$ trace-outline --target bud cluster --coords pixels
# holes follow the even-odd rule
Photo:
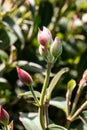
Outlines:
[[[62,45],[60,39],[57,37],[56,36],[54,40],[52,39],[52,35],[49,29],[45,27],[44,26],[42,32],[39,28],[38,33],[38,42],[40,43],[39,48],[39,52],[44,58],[47,62],[52,62],[52,64],[55,60],[56,59],[61,55],[62,51]]]

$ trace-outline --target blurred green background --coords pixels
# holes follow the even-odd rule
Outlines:
[[[33,112],[37,110],[37,108],[31,104],[29,99],[25,100],[24,98],[18,96],[19,93],[28,91],[28,88],[21,83],[18,79],[17,73],[15,67],[19,66],[24,69],[31,74],[34,80],[34,89],[40,91],[41,91],[42,85],[44,81],[44,77],[43,73],[45,72],[46,67],[46,63],[40,55],[38,50],[39,44],[37,38],[38,28],[42,29],[43,25],[49,28],[52,33],[54,39],[56,35],[62,40],[63,50],[62,54],[57,61],[52,69],[52,73],[57,73],[61,68],[66,67],[70,68],[69,72],[62,77],[52,94],[52,97],[59,96],[65,97],[66,91],[66,85],[68,81],[72,78],[76,80],[77,84],[78,84],[83,72],[87,67],[87,0],[0,0],[0,104],[7,110],[10,115],[10,121],[14,119],[14,130],[24,130],[24,128],[19,120],[19,116],[20,112],[29,112],[33,111]],[[56,123],[60,125],[64,125],[66,119],[64,114],[62,111],[52,107],[49,107],[49,114],[50,118]],[[87,88],[85,88],[82,93],[80,102],[84,100],[82,99],[87,99]]]

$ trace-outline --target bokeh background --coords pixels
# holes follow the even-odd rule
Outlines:
[[[14,130],[25,130],[22,124],[19,120],[19,116],[20,112],[31,112],[38,111],[36,107],[32,105],[31,100],[22,98],[18,96],[19,93],[28,91],[29,89],[19,81],[16,70],[16,66],[19,66],[24,69],[31,74],[34,81],[34,89],[40,91],[41,91],[42,85],[44,81],[44,74],[46,67],[46,63],[40,55],[38,50],[39,44],[37,38],[38,28],[43,29],[43,25],[50,29],[53,37],[58,36],[61,40],[63,48],[62,54],[57,61],[52,69],[52,73],[57,73],[61,68],[65,67],[69,67],[69,72],[63,75],[52,94],[52,97],[59,96],[65,97],[66,91],[66,86],[67,82],[71,79],[75,79],[77,83],[77,88],[83,72],[87,67],[87,0],[0,0],[0,103],[8,112],[10,116],[10,121],[14,119]],[[64,113],[60,110],[51,106],[49,109],[49,115],[50,119],[54,121],[57,124],[64,126],[66,118]],[[80,103],[83,99],[87,100],[87,88],[85,88],[82,93]],[[75,92],[74,90],[73,97],[74,97]]]

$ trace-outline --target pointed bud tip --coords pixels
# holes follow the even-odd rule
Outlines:
[[[1,106],[0,107],[0,123],[4,125],[8,125],[9,121],[9,115],[7,111]]]
[[[29,73],[28,73],[24,70],[19,67],[16,67],[19,79],[25,84],[27,84],[27,85],[32,83],[33,81],[33,80]]]

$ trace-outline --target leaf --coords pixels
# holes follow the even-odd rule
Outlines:
[[[62,110],[66,113],[67,109],[66,111],[66,99],[62,97],[57,97],[53,98],[51,101],[50,99],[50,103],[49,101],[50,105],[54,106]]]
[[[47,98],[49,99],[53,90],[61,77],[64,73],[68,72],[70,70],[68,68],[64,68],[62,69],[55,75],[50,84],[47,90]]]
[[[39,120],[38,115],[37,113],[21,113],[21,114],[19,118],[22,123],[24,126],[26,130],[42,130],[40,124]]]
[[[27,91],[29,92],[21,93],[17,96],[22,96],[26,99],[27,98],[33,98],[33,96],[31,92],[32,91]],[[36,91],[33,92],[35,93],[36,97],[40,98],[40,92]]]
[[[0,51],[0,58],[3,62],[7,62],[8,60],[8,56],[5,51],[1,50]]]
[[[0,29],[0,49],[5,49],[9,46],[10,42],[10,39],[6,31],[7,30]]]
[[[40,73],[44,72],[44,68],[41,68],[43,67],[38,64],[32,62],[28,62],[23,60],[18,61],[14,62],[13,66],[16,67],[17,66],[22,67],[22,68],[27,70],[27,71],[40,72],[42,72]]]
[[[87,111],[84,111],[84,113],[83,111],[79,117],[80,120],[78,124],[76,123],[73,124],[73,126],[74,130],[87,130]]]
[[[46,130],[67,130],[67,129],[61,126],[53,124],[50,124]]]
[[[1,64],[0,65],[0,76],[2,76],[5,68],[5,64],[3,63]]]
[[[4,29],[0,29],[0,35],[1,33],[0,38],[0,49],[4,49],[5,50],[6,49],[11,45],[15,43],[17,39],[16,35],[12,32],[10,32],[10,31],[5,29],[4,31]]]
[[[83,111],[80,117],[81,120],[86,127],[87,127],[87,111]]]
[[[16,24],[14,20],[9,16],[8,15],[4,17],[3,20],[14,32],[22,44],[22,49],[24,46],[24,39],[20,26]]]

